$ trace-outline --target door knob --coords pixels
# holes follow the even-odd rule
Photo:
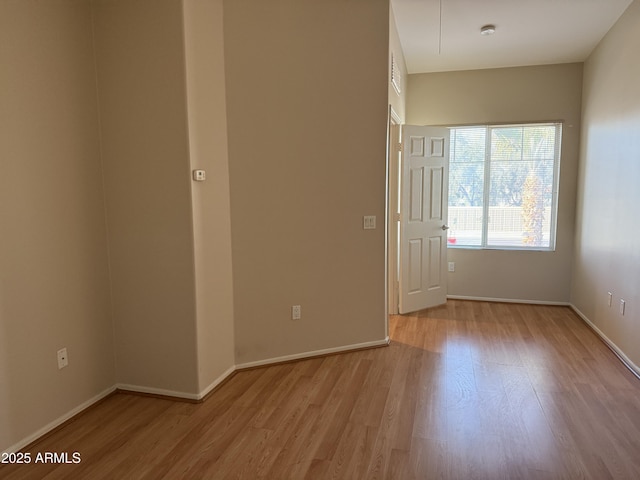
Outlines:
[[[444,231],[449,230],[447,229],[451,228],[446,225],[442,225],[441,229]]]

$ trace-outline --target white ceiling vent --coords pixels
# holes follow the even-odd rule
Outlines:
[[[392,52],[391,59],[391,69],[390,76],[391,76],[390,80],[396,92],[399,94],[401,93],[401,74],[400,69],[395,58],[395,56]]]

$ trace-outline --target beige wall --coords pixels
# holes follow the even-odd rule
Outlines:
[[[448,260],[456,262],[456,273],[449,273],[448,286],[450,295],[552,302],[568,302],[570,298],[571,272],[574,234],[576,183],[578,157],[582,72],[582,64],[558,65],[410,75],[408,81],[407,104],[407,124],[422,124],[445,125],[497,123],[564,120],[556,249],[552,252],[528,252],[460,249],[449,249]]]
[[[384,274],[385,154],[388,99],[389,6],[386,0],[309,2],[294,0],[231,0],[225,2],[225,43],[234,277],[237,364],[385,339]],[[377,215],[378,229],[362,230],[362,215]],[[292,322],[290,308],[294,303],[302,306],[302,320]]]
[[[182,1],[174,0],[95,0],[94,5],[95,41],[105,183],[116,346],[116,369],[118,383],[171,392],[194,393],[198,392],[194,252],[186,98],[185,66]]]
[[[581,145],[577,233],[572,295],[572,303],[610,339],[636,366],[640,365],[640,225],[638,213],[640,202],[640,134],[640,98],[637,93],[640,82],[640,65],[637,60],[640,47],[640,3],[636,0],[607,35],[585,64],[583,103],[583,137]],[[621,298],[627,300],[625,316],[619,314],[619,302]],[[613,292],[613,307],[607,307],[607,291]]]
[[[224,67],[222,0],[184,0],[185,42],[189,125],[190,165],[192,169],[206,169],[207,179],[204,183],[192,183],[192,193],[195,257],[199,393],[203,391],[234,365],[234,334],[230,210],[229,176],[227,146],[226,109]]]
[[[161,393],[197,396],[221,379],[237,363],[384,341],[384,225],[389,6],[385,0],[369,2],[334,1],[320,4],[231,2],[229,74],[226,78],[221,0],[61,0],[53,2],[6,1],[2,5],[2,103],[2,301],[0,371],[0,447],[12,449],[117,385]],[[54,352],[63,345],[69,349],[70,367],[58,372]],[[235,183],[229,182],[227,137],[235,152]],[[362,215],[377,214],[378,230],[363,231]],[[231,252],[236,254],[239,290],[234,303]],[[207,169],[208,181],[196,184],[190,181],[192,168]],[[296,302],[303,306],[303,320],[292,324],[289,307]],[[230,98],[229,118],[235,127],[228,135],[226,105]],[[230,199],[236,212],[232,241]],[[43,406],[43,396],[57,399]],[[233,85],[227,97],[225,80]],[[244,38],[258,40],[253,48]]]
[[[75,1],[2,0],[0,7],[0,451],[28,438],[51,422],[114,385],[113,331],[110,315],[109,282],[94,65],[92,50],[91,11],[87,2]],[[68,348],[69,366],[61,371],[57,369],[56,351],[63,347]]]
[[[0,87],[1,229],[0,260],[2,287],[0,308],[0,450],[18,447],[118,385],[144,390],[196,397],[234,368],[234,354],[229,189],[227,158],[222,17],[222,0],[61,0],[46,2],[25,0],[0,2],[0,61],[3,66]],[[59,371],[56,365],[56,350],[67,346],[71,365]],[[191,168],[207,168],[209,181],[191,186]]]

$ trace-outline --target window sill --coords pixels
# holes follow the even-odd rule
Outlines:
[[[448,249],[457,250],[464,250],[481,251],[485,250],[496,251],[523,252],[555,252],[555,248],[550,247],[528,248],[515,247],[501,246],[473,246],[453,245],[449,244],[447,247]]]

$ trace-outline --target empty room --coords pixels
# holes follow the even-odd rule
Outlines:
[[[382,478],[397,479],[640,479],[640,225],[636,209],[640,202],[640,0],[315,0],[0,0],[0,479]]]

